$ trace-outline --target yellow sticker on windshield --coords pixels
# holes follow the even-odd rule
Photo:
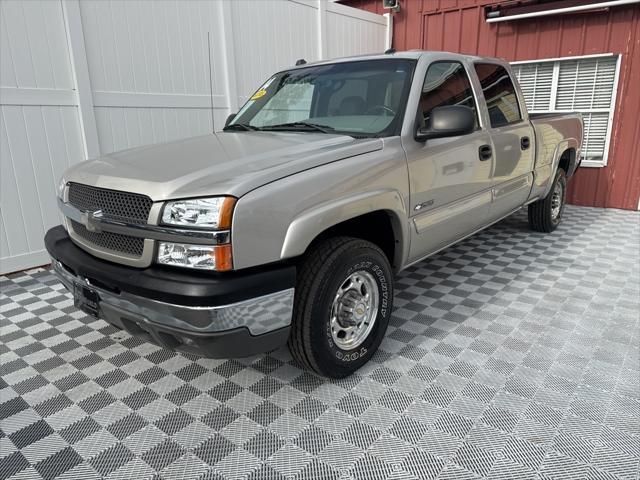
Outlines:
[[[256,100],[262,97],[267,93],[265,89],[260,89],[249,99],[254,100]]]

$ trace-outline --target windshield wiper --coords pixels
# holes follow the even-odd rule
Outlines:
[[[325,125],[317,124],[309,122],[299,121],[301,122],[294,122],[272,125],[265,126],[260,129],[265,130],[306,130],[319,131],[323,133],[331,133],[336,130],[332,127]]]
[[[240,123],[235,123],[227,126],[223,128],[223,131],[232,130],[253,131],[261,130],[260,129],[260,128],[248,124]]]

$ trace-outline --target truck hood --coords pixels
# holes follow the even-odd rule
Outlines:
[[[275,132],[220,132],[214,134],[116,152],[75,166],[65,173],[64,180],[92,185],[104,188],[140,193],[148,196],[155,201],[201,196],[232,195],[239,197],[258,187],[293,174],[328,163],[381,149],[383,145],[382,139],[355,139],[348,136],[317,133]]]

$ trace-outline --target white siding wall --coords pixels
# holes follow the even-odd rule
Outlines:
[[[354,55],[354,52],[365,53],[383,52],[386,48],[387,29],[386,20],[383,16],[353,9],[340,4],[330,3],[327,6],[326,23],[326,32],[327,44],[326,57],[333,58]]]
[[[211,86],[213,90],[216,122],[219,126],[228,112],[224,89],[224,73],[221,68],[213,68],[210,84],[208,33],[211,37],[212,68],[222,56],[220,31],[217,18],[219,7],[216,2],[196,1],[166,1],[158,2],[118,0],[114,1],[88,1],[80,3],[88,67],[92,90],[100,147],[103,152],[119,150],[143,144],[161,142],[211,132]]]
[[[300,58],[310,61],[319,60],[317,43],[318,35],[317,9],[314,2],[275,2],[259,0],[244,0],[237,2],[232,2],[233,38],[235,54],[238,59],[236,72],[238,91],[238,101],[241,106],[267,78],[277,71],[292,65]]]
[[[0,11],[0,274],[47,263],[43,240],[45,231],[60,222],[55,201],[56,183],[66,168],[91,156],[137,146],[207,133],[212,130],[212,93],[215,130],[221,129],[227,115],[239,107],[270,74],[294,64],[298,58],[312,60],[383,51],[387,34],[385,18],[323,0],[157,0],[1,0]]]
[[[29,2],[3,1],[0,5],[0,154],[0,271],[6,271],[47,262],[42,239],[46,230],[60,222],[55,201],[56,184],[65,169],[84,158],[71,69],[62,10],[59,3],[43,0]]]

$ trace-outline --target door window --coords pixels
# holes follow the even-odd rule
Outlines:
[[[433,109],[437,107],[453,105],[460,105],[469,107],[474,113],[476,128],[478,124],[475,100],[470,82],[467,74],[462,64],[458,62],[443,61],[439,61],[431,64],[428,69],[425,78],[420,99],[420,108],[423,114],[419,116],[422,127],[428,125],[430,114]]]
[[[492,64],[476,63],[475,67],[483,92],[486,102],[489,114],[491,126],[495,128],[518,122],[522,119],[514,86],[506,69],[500,65]]]

